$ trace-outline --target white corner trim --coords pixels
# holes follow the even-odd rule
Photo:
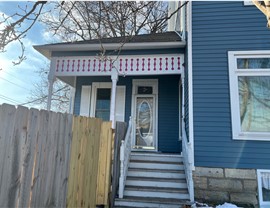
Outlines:
[[[195,169],[194,162],[194,136],[193,117],[193,75],[192,70],[193,72],[192,57],[192,1],[190,1],[188,5],[188,16],[187,14],[188,22],[188,80],[189,106],[189,142],[191,143],[192,151],[191,156],[192,154],[192,167],[193,171]]]
[[[248,69],[250,70],[237,69],[237,58],[270,58],[270,50],[264,50],[266,51],[258,50],[252,51],[228,51],[228,64],[229,76],[230,98],[231,116],[232,136],[234,140],[248,140],[265,141],[269,141],[270,132],[242,132],[241,128],[240,113],[239,107],[240,99],[239,101],[238,76],[270,76],[270,69]]]

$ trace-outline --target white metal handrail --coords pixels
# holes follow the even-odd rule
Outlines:
[[[128,128],[126,133],[125,140],[123,140],[121,141],[120,154],[120,169],[119,188],[119,198],[123,198],[125,183],[127,175],[128,168],[130,156],[131,151],[131,147],[132,129],[132,118],[130,117]]]
[[[192,149],[191,144],[192,143],[188,142],[185,128],[185,123],[183,118],[182,123],[183,121],[182,130],[182,151],[184,162],[184,166],[187,179],[187,184],[190,197],[190,201],[193,202],[194,202],[194,193],[192,173]]]

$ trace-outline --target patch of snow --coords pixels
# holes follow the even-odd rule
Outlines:
[[[196,202],[197,207],[196,205],[196,207],[203,208],[241,208],[235,205],[230,203],[226,203],[226,201],[224,204],[216,206],[217,207],[213,207],[206,205],[208,204]]]
[[[216,208],[239,208],[235,205],[230,203],[223,203],[225,204],[216,206]]]

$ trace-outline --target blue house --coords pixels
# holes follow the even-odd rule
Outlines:
[[[197,201],[211,203],[230,202],[244,206],[263,207],[270,207],[270,78],[270,32],[266,26],[265,15],[251,3],[241,1],[231,2],[194,1],[187,4],[169,22],[170,31],[160,34],[139,35],[133,37],[101,39],[102,45],[107,51],[102,54],[100,40],[94,40],[34,46],[38,51],[51,60],[50,78],[50,96],[53,82],[57,78],[69,84],[73,89],[72,109],[74,114],[101,118],[112,121],[112,129],[117,121],[124,121],[130,124],[122,148],[123,154],[118,196],[115,200],[115,206],[148,207],[177,207]],[[170,9],[176,8],[183,2],[170,2]]]

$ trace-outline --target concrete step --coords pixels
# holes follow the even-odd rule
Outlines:
[[[146,169],[134,168],[130,168],[129,167],[127,176],[130,177],[139,177],[156,178],[164,178],[181,179],[185,179],[185,174],[183,170],[173,170],[155,169]]]
[[[142,153],[144,152],[132,152],[129,165],[123,199],[115,199],[115,207],[152,207],[181,208],[183,204],[188,205],[189,197],[187,186],[185,173],[183,163],[183,158],[178,154]]]
[[[186,180],[184,179],[180,179],[162,178],[155,178],[137,177],[127,177],[126,184],[128,186],[132,186],[151,187],[156,187],[178,188],[187,188]]]
[[[158,208],[182,208],[183,205],[189,205],[189,202],[185,200],[175,199],[166,198],[168,199],[152,197],[125,197],[122,199],[116,199],[114,208],[115,207],[123,207],[121,208],[128,207],[133,207]]]
[[[124,192],[124,196],[141,197],[152,197],[161,198],[180,199],[187,200],[189,199],[189,195],[187,189],[180,189],[166,188],[162,188],[144,187],[126,186]]]
[[[183,162],[183,159],[181,155],[179,154],[168,154],[150,153],[138,153],[132,152],[131,155],[131,160],[151,161],[155,161],[172,162],[179,162],[179,163]]]
[[[179,162],[178,164],[174,162],[175,163],[158,162],[157,160],[156,162],[148,161],[131,160],[129,166],[130,168],[134,168],[151,169],[157,169],[174,170],[184,170],[184,165]]]

